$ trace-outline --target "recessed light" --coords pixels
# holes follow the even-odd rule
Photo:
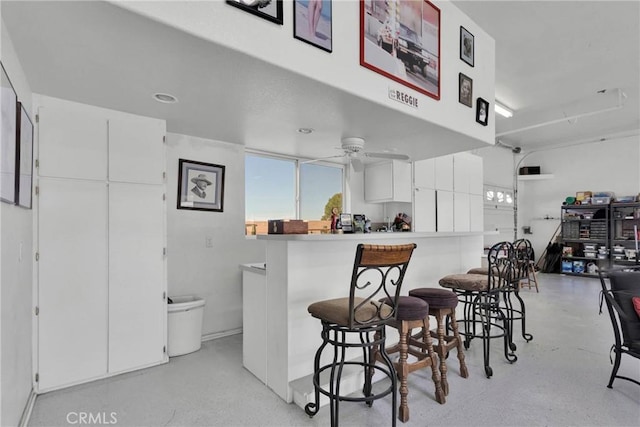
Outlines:
[[[309,134],[313,132],[315,130],[311,128],[299,128],[297,131],[300,133],[305,134]]]
[[[153,95],[153,96],[156,101],[163,103],[177,103],[178,101],[176,97],[172,95],[164,93],[157,93]]]

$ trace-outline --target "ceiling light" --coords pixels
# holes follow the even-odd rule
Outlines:
[[[153,95],[153,96],[156,101],[163,103],[177,103],[178,101],[176,97],[172,95],[164,93],[157,93]]]
[[[300,133],[305,134],[309,134],[313,132],[314,130],[311,128],[299,128],[297,131]]]
[[[501,115],[506,118],[511,118],[513,115],[513,111],[505,107],[497,102],[495,102],[494,106],[495,112]]]

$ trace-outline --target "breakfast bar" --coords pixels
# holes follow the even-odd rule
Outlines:
[[[244,281],[251,280],[252,286],[243,286],[243,308],[253,313],[255,320],[245,326],[244,333],[254,337],[265,336],[266,340],[244,340],[243,353],[250,354],[253,360],[261,360],[259,372],[255,372],[254,364],[245,367],[252,372],[284,400],[303,406],[305,402],[304,392],[294,390],[302,386],[312,390],[310,375],[313,371],[314,355],[321,342],[321,324],[307,312],[307,306],[316,301],[347,296],[357,243],[380,244],[397,244],[416,243],[417,247],[409,264],[401,293],[406,296],[409,290],[419,287],[438,287],[438,279],[448,274],[466,271],[470,268],[480,266],[483,249],[483,232],[385,232],[387,233],[259,235],[257,239],[266,241],[266,260],[265,271],[254,266],[243,266]]]

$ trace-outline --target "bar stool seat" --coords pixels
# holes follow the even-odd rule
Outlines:
[[[449,392],[449,387],[447,377],[447,372],[446,359],[451,349],[456,348],[459,361],[460,371],[460,376],[464,378],[468,378],[468,370],[466,365],[462,342],[459,333],[455,310],[458,304],[458,297],[454,292],[446,289],[436,288],[418,288],[410,291],[409,295],[413,297],[419,298],[428,303],[429,307],[429,314],[437,319],[437,327],[436,332],[431,331],[430,335],[438,339],[437,345],[433,345],[434,349],[439,356],[440,364],[440,374],[442,387],[446,396]],[[447,335],[446,318],[448,315],[453,335]]]
[[[387,324],[397,329],[399,333],[399,343],[385,350],[388,355],[399,353],[399,360],[393,363],[399,379],[400,403],[398,418],[403,422],[409,421],[409,410],[407,401],[408,389],[407,378],[409,373],[430,366],[432,371],[432,377],[435,387],[435,398],[438,403],[445,404],[445,396],[437,366],[437,361],[429,332],[429,306],[427,302],[421,299],[410,296],[399,296],[397,303],[396,318]],[[411,336],[412,330],[418,328],[425,332],[417,339]],[[378,361],[380,356],[378,350],[374,349],[373,359]],[[384,298],[379,301],[386,304],[390,302],[389,298]],[[415,357],[415,361],[408,362],[409,355]]]

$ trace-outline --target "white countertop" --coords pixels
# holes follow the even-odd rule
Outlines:
[[[240,264],[240,269],[244,271],[248,271],[254,273],[262,274],[265,275],[266,273],[266,263],[253,263],[249,264]]]
[[[334,234],[277,234],[257,235],[258,240],[298,241],[341,241],[358,240],[362,241],[371,240],[394,239],[442,238],[458,237],[479,236],[497,234],[496,231],[480,231],[476,232],[384,232],[362,233]]]

